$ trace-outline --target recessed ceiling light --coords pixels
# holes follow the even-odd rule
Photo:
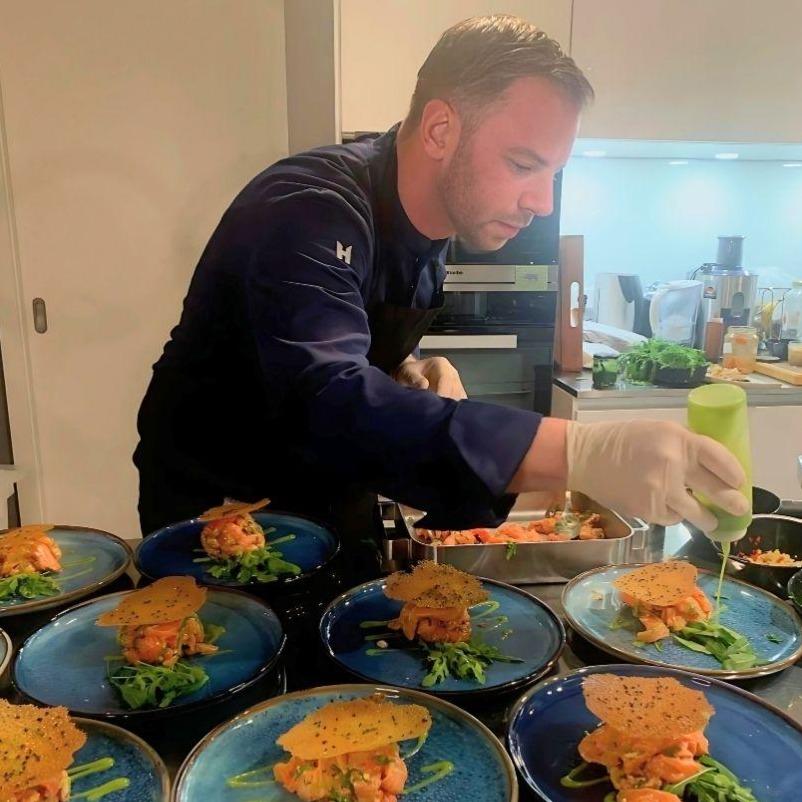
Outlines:
[[[602,150],[587,150],[582,152],[582,155],[586,157],[597,158],[606,156],[606,151]]]
[[[716,153],[714,158],[721,160],[733,160],[739,158],[739,154],[734,152],[724,152],[720,153]]]
[[[672,160],[668,162],[671,165],[685,165],[689,164],[687,160]]]
[[[783,167],[790,168],[797,168],[802,167],[802,162],[793,162],[791,163],[785,163],[784,162]]]

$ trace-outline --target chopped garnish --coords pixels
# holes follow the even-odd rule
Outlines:
[[[30,599],[45,596],[53,596],[60,593],[60,586],[52,577],[38,573],[20,573],[0,580],[0,600],[16,597]]]
[[[723,625],[707,621],[698,621],[689,624],[673,636],[678,643],[692,650],[711,655],[721,664],[723,669],[736,671],[753,668],[762,662],[746,637]]]
[[[486,682],[485,670],[492,662],[503,662],[512,663],[523,662],[518,658],[504,655],[497,647],[484,643],[476,637],[467,642],[449,643],[444,642],[431,644],[421,641],[420,644],[424,651],[429,670],[421,682],[424,687],[433,687],[451,676],[461,679],[471,679],[483,684]]]
[[[169,706],[175,699],[199,691],[209,680],[208,675],[201,666],[184,660],[180,660],[171,667],[141,663],[135,666],[109,663],[108,678],[111,685],[117,689],[128,707],[134,710],[142,708],[163,708]]]

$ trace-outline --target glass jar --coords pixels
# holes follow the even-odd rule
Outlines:
[[[595,355],[593,361],[592,375],[594,389],[608,389],[614,387],[617,382],[619,371],[618,357],[606,357]]]
[[[752,373],[756,367],[759,339],[756,328],[749,326],[732,326],[727,330],[724,340],[722,362],[723,368],[737,368],[740,373],[745,374]]]
[[[802,367],[802,340],[797,341],[792,341],[788,343],[788,359],[789,365],[797,367]]]
[[[785,294],[783,301],[783,308],[781,320],[781,330],[780,339],[795,340],[802,339],[802,280],[795,280],[792,285],[792,289]]]

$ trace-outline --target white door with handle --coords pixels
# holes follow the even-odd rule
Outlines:
[[[140,533],[136,511],[137,475],[130,458],[136,442],[135,417],[154,362],[180,313],[180,306],[197,259],[226,206],[248,179],[288,151],[282,0],[241,0],[235,4],[145,0],[124,5],[97,0],[43,4],[12,0],[4,2],[0,32],[4,184],[0,219],[12,232],[0,242],[2,339],[23,519],[89,525],[130,537]]]

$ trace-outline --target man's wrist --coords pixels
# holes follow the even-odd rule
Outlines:
[[[568,471],[567,450],[567,430],[570,423],[566,420],[546,417],[541,421],[535,436],[519,467],[508,486],[508,492],[517,493],[537,490],[565,489]]]

